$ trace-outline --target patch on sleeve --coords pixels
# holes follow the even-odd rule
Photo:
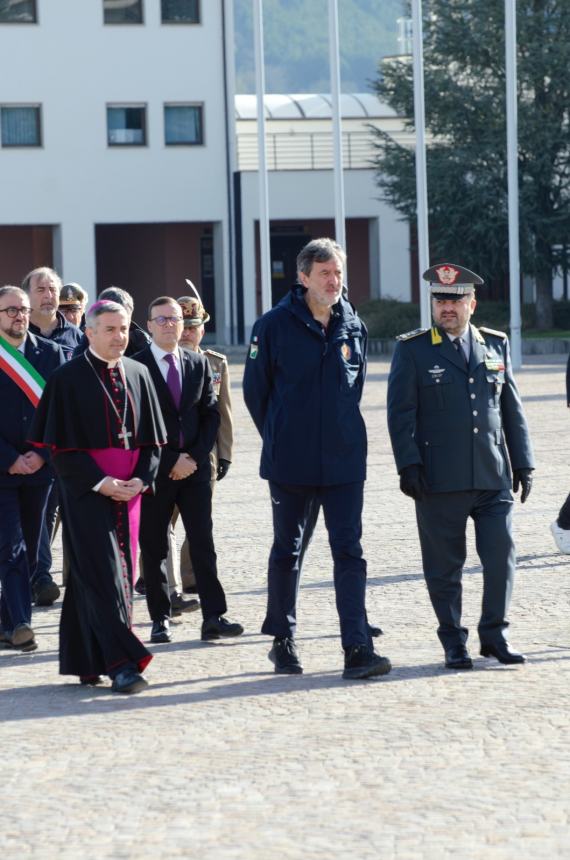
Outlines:
[[[258,337],[254,336],[250,345],[249,357],[252,359],[256,359],[259,351]]]

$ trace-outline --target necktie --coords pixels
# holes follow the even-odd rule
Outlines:
[[[179,409],[181,400],[181,390],[180,379],[173,354],[168,354],[163,357],[168,363],[169,365],[166,382],[175,405],[177,409]]]
[[[460,356],[463,362],[466,367],[468,366],[468,362],[463,346],[463,338],[458,337],[453,339],[453,344]]]

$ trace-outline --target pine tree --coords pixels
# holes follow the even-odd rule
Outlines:
[[[504,0],[424,0],[424,59],[426,126],[429,141],[427,160],[431,262],[449,258],[481,273],[486,281],[504,282],[508,263]],[[521,271],[535,278],[537,327],[552,328],[552,279],[557,266],[566,265],[566,245],[570,236],[570,77],[570,2],[566,0],[517,0],[520,229]],[[416,216],[414,153],[397,144],[388,134],[376,131],[377,179],[383,197],[413,222]],[[413,90],[411,58],[400,58],[382,63],[375,87],[378,96],[404,117],[413,118]],[[413,119],[406,122],[413,129]]]

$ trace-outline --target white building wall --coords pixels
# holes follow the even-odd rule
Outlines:
[[[39,149],[0,149],[0,224],[61,224],[63,278],[84,283],[92,292],[95,282],[94,225],[99,223],[227,221],[226,149],[221,2],[201,2],[201,25],[161,25],[159,0],[146,0],[144,25],[103,25],[103,0],[38,0],[38,25],[0,25],[0,103],[42,103],[43,148]],[[163,103],[176,102],[204,102],[204,147],[164,146]],[[145,103],[147,107],[147,147],[107,147],[106,103]]]

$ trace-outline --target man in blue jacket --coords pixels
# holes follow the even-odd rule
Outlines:
[[[483,567],[482,612],[478,628],[481,654],[505,664],[524,663],[525,656],[512,650],[506,638],[508,608],[515,574],[515,552],[512,534],[513,491],[522,486],[521,502],[525,502],[532,485],[533,457],[527,424],[511,366],[507,334],[469,323],[476,306],[475,287],[484,283],[478,275],[456,264],[442,263],[427,270],[422,277],[430,283],[434,328],[400,335],[393,358],[388,387],[388,424],[402,492],[415,500],[425,580],[439,624],[438,635],[445,652],[445,667],[456,670],[471,669],[473,664],[466,647],[468,631],[461,623],[462,599],[462,574],[466,556],[466,528],[469,517],[474,520],[477,550]]]
[[[36,450],[28,441],[30,426],[45,381],[54,370],[64,363],[64,356],[58,345],[47,341],[28,332],[30,308],[27,294],[16,286],[0,287],[0,434],[0,641],[3,645],[23,650],[32,650],[37,648],[31,622],[31,598],[29,572],[37,557],[39,537],[48,493],[53,480],[53,473],[46,461],[48,457],[47,449]]]
[[[367,449],[366,429],[359,407],[365,375],[367,332],[351,304],[342,297],[345,254],[339,245],[326,237],[308,242],[297,258],[298,283],[274,308],[262,316],[254,326],[243,382],[245,402],[263,440],[260,475],[269,481],[275,535],[268,566],[268,604],[262,632],[275,638],[269,656],[279,674],[298,674],[303,672],[295,642],[299,563],[303,534],[316,500],[322,506],[334,563],[334,580],[345,660],[344,678],[365,678],[390,672],[390,660],[375,654],[367,627],[365,607],[366,567],[361,545],[361,520]]]

